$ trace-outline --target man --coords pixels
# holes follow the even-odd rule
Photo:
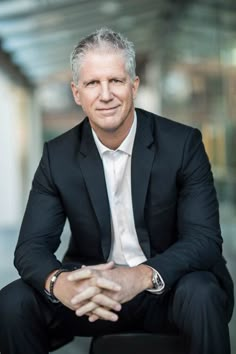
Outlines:
[[[135,73],[135,55],[132,44],[119,34],[107,29],[101,29],[82,40],[74,50],[71,57],[73,77],[72,90],[75,102],[82,107],[87,117],[83,122],[66,133],[45,144],[43,155],[35,175],[15,254],[15,264],[22,278],[2,289],[0,296],[0,348],[2,354],[29,353],[43,354],[78,335],[90,336],[129,330],[140,330],[158,332],[173,328],[184,334],[189,341],[189,354],[230,354],[228,326],[233,306],[233,286],[222,255],[222,241],[219,224],[218,205],[209,163],[201,139],[200,131],[133,107],[140,81]],[[62,263],[55,257],[66,218],[72,230],[70,244]]]

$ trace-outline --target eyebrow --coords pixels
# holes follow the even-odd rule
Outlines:
[[[82,81],[83,84],[86,84],[92,81],[99,81],[99,80],[91,78],[92,79]]]
[[[124,76],[114,75],[115,76],[110,76],[112,77],[108,78],[108,81],[115,79],[123,81],[125,81],[128,79]],[[100,82],[100,80],[95,78],[93,78],[86,80],[82,81],[82,84],[85,85],[92,81],[96,81]]]

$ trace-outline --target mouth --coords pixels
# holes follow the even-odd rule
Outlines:
[[[111,112],[117,109],[119,106],[114,106],[116,107],[111,107],[97,108],[98,111],[107,112]]]

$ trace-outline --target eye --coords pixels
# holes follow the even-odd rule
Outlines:
[[[122,83],[122,80],[116,78],[112,78],[114,79],[111,79],[111,83],[118,84]]]
[[[90,81],[86,83],[86,87],[92,87],[96,86],[97,82],[96,80],[91,80],[93,81]]]

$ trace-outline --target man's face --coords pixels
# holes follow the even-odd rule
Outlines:
[[[72,89],[75,101],[79,105],[81,105],[85,113],[88,117],[92,127],[99,136],[109,133],[120,133],[128,132],[133,122],[134,106],[133,101],[136,95],[139,83],[138,77],[132,82],[125,68],[125,63],[123,55],[116,52],[96,50],[88,52],[85,57],[80,70],[78,87],[72,82]]]

